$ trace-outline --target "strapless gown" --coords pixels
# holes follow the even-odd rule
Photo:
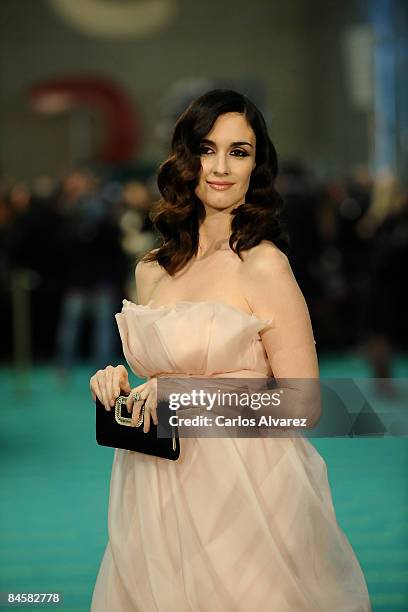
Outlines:
[[[181,452],[177,462],[119,449],[115,450],[111,476],[108,521],[109,539],[102,559],[92,597],[91,612],[367,612],[371,610],[365,578],[351,545],[336,520],[325,461],[306,438],[184,438],[180,439]],[[213,377],[264,377],[272,375],[259,332],[272,323],[218,301],[198,302],[179,301],[175,306],[153,308],[124,300],[122,311],[116,315],[125,357],[132,371],[142,377],[173,374]]]

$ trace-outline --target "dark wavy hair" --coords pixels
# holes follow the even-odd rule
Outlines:
[[[243,114],[256,135],[256,166],[252,172],[244,203],[240,204],[231,211],[231,233],[228,246],[242,259],[241,252],[256,246],[263,240],[269,240],[286,253],[289,245],[288,232],[280,217],[284,204],[282,198],[275,189],[275,180],[278,173],[278,162],[276,150],[269,137],[266,124],[261,112],[245,95],[229,89],[214,89],[193,100],[177,121],[171,143],[171,154],[158,168],[157,181],[161,197],[150,212],[150,219],[162,239],[160,247],[144,255],[141,260],[147,262],[156,261],[171,275],[182,269],[198,251],[199,237],[199,227],[206,215],[204,206],[194,192],[198,184],[201,167],[200,148],[201,142],[211,130],[219,115],[231,112]]]

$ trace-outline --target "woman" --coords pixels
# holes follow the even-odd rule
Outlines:
[[[126,369],[121,365],[98,371],[89,381],[93,398],[98,397],[108,411],[121,391],[129,393],[128,408],[135,423],[145,402],[145,432],[150,428],[150,418],[156,423],[157,379],[162,375],[195,375],[211,377],[261,377],[318,379],[319,372],[309,312],[284,252],[286,240],[278,218],[282,203],[274,188],[278,160],[260,111],[244,96],[229,90],[213,90],[194,101],[176,123],[170,158],[159,168],[158,183],[162,195],[153,222],[163,238],[163,245],[143,258],[136,266],[137,304],[124,300],[123,311],[116,316],[126,358],[132,371],[149,380],[131,389]],[[270,611],[277,612],[368,612],[370,607],[366,584],[356,557],[336,521],[324,461],[311,444],[303,438],[182,438],[180,458],[174,462],[116,448],[112,470],[109,511],[109,540],[94,589],[91,611],[230,612]]]

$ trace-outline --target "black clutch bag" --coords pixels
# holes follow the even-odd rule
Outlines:
[[[114,407],[108,412],[102,403],[96,398],[96,441],[100,445],[128,450],[177,461],[180,453],[180,447],[177,426],[170,426],[168,418],[170,414],[168,410],[166,420],[166,404],[159,403],[157,409],[159,424],[155,425],[150,417],[150,429],[146,434],[143,430],[144,406],[142,407],[138,423],[135,427],[131,426],[131,416],[127,410],[126,401],[128,396],[120,395],[116,400]],[[161,437],[158,437],[158,428],[160,428]]]

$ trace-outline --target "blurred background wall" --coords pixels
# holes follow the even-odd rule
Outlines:
[[[296,155],[324,174],[345,173],[358,164],[370,162],[370,133],[372,118],[369,77],[361,72],[368,41],[362,29],[358,43],[354,36],[355,58],[350,62],[351,33],[356,24],[363,26],[371,23],[370,3],[354,0],[343,2],[316,0],[256,0],[249,5],[245,0],[221,3],[214,0],[199,2],[168,0],[154,3],[157,26],[131,29],[120,23],[120,10],[142,7],[143,2],[115,2],[44,0],[1,0],[0,72],[1,134],[1,169],[3,177],[20,179],[32,178],[39,173],[54,171],[85,151],[100,137],[98,119],[92,114],[80,117],[69,114],[43,117],[33,113],[27,103],[27,92],[35,82],[81,73],[112,79],[127,92],[140,115],[143,131],[140,154],[144,160],[156,162],[164,153],[159,126],[165,112],[164,105],[170,90],[182,82],[200,79],[238,82],[261,100],[277,148],[282,156]],[[106,3],[117,8],[117,21],[102,11]],[[89,134],[81,141],[75,133],[86,125],[90,126]],[[403,2],[395,2],[395,10],[402,14]],[[403,24],[399,18],[394,25],[402,28]]]

